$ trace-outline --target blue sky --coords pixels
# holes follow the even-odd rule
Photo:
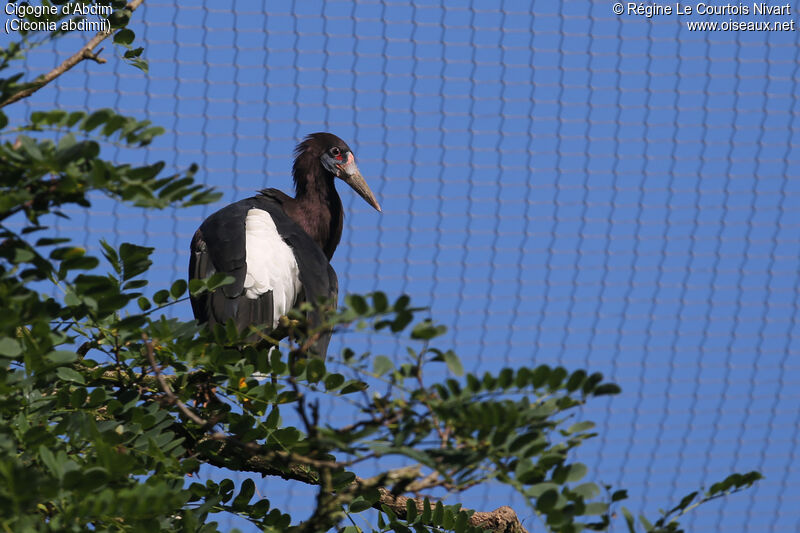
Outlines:
[[[267,186],[290,190],[291,149],[305,134],[324,129],[347,139],[384,210],[380,215],[349,190],[339,188],[347,210],[343,240],[333,260],[343,292],[408,293],[449,328],[447,339],[472,371],[545,363],[600,370],[623,386],[622,396],[586,407],[585,416],[599,422],[603,436],[580,457],[597,468],[595,479],[622,485],[633,497],[628,506],[652,512],[734,471],[761,470],[768,478],[755,490],[698,511],[687,524],[694,531],[790,531],[800,524],[799,412],[800,384],[798,305],[800,128],[798,32],[688,32],[686,20],[764,20],[756,17],[615,16],[610,2],[473,1],[417,2],[390,1],[304,2],[146,2],[132,23],[151,67],[147,75],[112,58],[119,53],[106,44],[107,65],[84,63],[12,111],[12,118],[53,104],[66,110],[111,108],[161,124],[169,132],[144,152],[114,156],[166,162],[171,169],[200,164],[199,179],[222,190],[227,203]],[[57,229],[96,250],[99,238],[157,247],[153,289],[185,275],[190,234],[215,207],[147,214],[98,198],[89,213],[75,211]],[[37,49],[25,63],[31,77],[51,69],[80,45],[69,39],[55,49]],[[469,506],[488,510],[513,501],[486,490],[470,494]],[[335,340],[390,354],[397,348],[393,338]],[[302,515],[305,491],[297,489],[282,497]],[[174,313],[188,319],[188,305]]]

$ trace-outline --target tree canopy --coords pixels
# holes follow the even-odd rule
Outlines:
[[[107,159],[102,148],[113,144],[134,150],[150,143],[164,129],[110,109],[71,112],[44,108],[13,124],[0,110],[0,306],[9,311],[0,315],[0,524],[5,531],[218,531],[217,516],[232,514],[265,531],[417,531],[494,532],[607,530],[618,513],[630,531],[681,531],[678,519],[696,506],[750,486],[761,477],[757,472],[734,475],[672,503],[651,520],[625,509],[626,490],[591,481],[591,466],[573,461],[574,450],[597,435],[593,422],[581,419],[578,407],[620,389],[589,370],[540,365],[465,374],[457,355],[437,340],[445,330],[404,295],[349,295],[316,331],[304,321],[308,303],[283,320],[292,335],[280,342],[261,331],[262,342],[247,342],[253,332],[238,332],[231,324],[211,329],[169,316],[166,308],[230,282],[222,274],[189,283],[179,278],[168,287],[147,287],[153,249],[137,243],[98,243],[99,257],[55,234],[47,224],[68,205],[88,209],[98,193],[144,210],[212,203],[221,195],[194,180],[197,166],[166,176],[164,162],[136,166]],[[70,30],[24,31],[0,55],[0,106],[14,105],[82,61],[104,61],[95,48],[109,36],[129,64],[147,70],[143,52],[127,24],[142,1],[109,3],[108,26],[51,73],[25,81],[24,56],[40,40],[62,39]],[[390,333],[407,340],[407,353],[380,355],[345,350],[323,361],[305,353],[321,327]],[[236,482],[238,471],[258,474],[274,483],[301,483],[317,488],[311,515],[301,516],[257,496],[252,476]],[[486,483],[510,486],[527,507],[472,510],[454,503],[465,490]],[[56,14],[30,11],[23,19],[63,21],[83,16],[73,2],[52,2],[67,7]],[[319,411],[326,405],[340,406],[349,416],[325,421]],[[197,482],[200,469],[218,469],[223,481]],[[433,379],[430,369],[446,366],[448,378]]]

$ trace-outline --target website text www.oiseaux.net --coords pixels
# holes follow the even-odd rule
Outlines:
[[[796,31],[795,20],[781,21],[738,21],[733,19],[725,21],[686,21],[686,26],[689,31],[789,31]]]

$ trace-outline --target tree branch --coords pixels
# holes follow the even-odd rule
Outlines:
[[[295,454],[255,453],[253,449],[225,438],[222,447],[210,454],[204,454],[205,459],[214,466],[258,473],[264,476],[274,476],[320,487],[322,481],[318,473],[310,469],[308,465],[297,462]],[[393,476],[390,472],[383,475],[368,479],[357,477],[346,491],[350,492],[361,491],[368,488],[376,488],[380,495],[379,500],[373,504],[373,508],[380,510],[382,505],[388,506],[401,520],[406,517],[408,500],[412,500],[421,514],[424,509],[424,498],[411,498],[392,494],[390,490],[384,487]],[[469,521],[471,525],[490,530],[497,533],[528,533],[511,507],[503,506],[489,512],[474,512]],[[402,469],[401,475],[408,475],[409,469]],[[331,465],[326,463],[325,467],[329,469]]]
[[[383,505],[391,509],[397,517],[404,519],[407,515],[408,502],[412,501],[420,514],[424,511],[424,497],[411,498],[394,494],[385,486],[399,480],[416,480],[421,473],[418,467],[407,467],[367,479],[357,477],[345,490],[333,491],[331,482],[333,471],[346,466],[334,461],[317,460],[292,453],[265,449],[254,442],[244,442],[220,431],[196,441],[197,445],[214,441],[221,442],[217,449],[199,450],[208,463],[218,467],[259,473],[263,476],[275,476],[319,487],[316,509],[310,518],[298,527],[298,531],[302,533],[329,529],[337,525],[342,515],[341,508],[351,494],[374,488],[379,491],[379,498],[372,507],[380,511]],[[500,533],[528,533],[511,507],[503,506],[490,512],[474,512],[469,521],[470,525]],[[160,387],[170,404],[174,405],[187,417],[207,431],[214,425],[193,412],[172,392],[169,384],[158,368],[151,341],[143,335],[147,357]],[[423,485],[432,481],[429,476],[417,483]],[[306,425],[312,424],[306,419]],[[304,409],[299,413],[304,416]]]
[[[173,392],[169,384],[165,378],[161,373],[156,362],[153,349],[152,344],[147,337],[143,334],[146,350],[146,354],[160,387],[170,404],[176,405],[179,410],[188,418],[205,429],[209,429],[214,425],[205,420],[188,408]]]
[[[92,60],[99,63],[105,63],[106,60],[98,57],[99,52],[93,52],[94,48],[111,35],[113,34],[114,30],[110,29],[104,31],[98,32],[90,41],[79,50],[51,71],[37,78],[24,89],[14,94],[0,104],[0,108],[7,106],[31,95],[46,85],[84,60]],[[142,4],[143,0],[133,0],[125,8],[133,12]]]

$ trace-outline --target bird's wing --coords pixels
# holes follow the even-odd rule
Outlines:
[[[211,324],[224,323],[232,317],[240,330],[252,325],[265,324],[273,324],[273,309],[272,292],[268,291],[257,298],[244,298],[244,286],[247,273],[245,224],[247,212],[255,206],[254,198],[249,198],[226,206],[206,219],[195,234],[191,244],[189,279],[203,279],[218,271],[234,278],[233,283],[224,286],[211,293],[204,293],[191,299],[196,320]]]

